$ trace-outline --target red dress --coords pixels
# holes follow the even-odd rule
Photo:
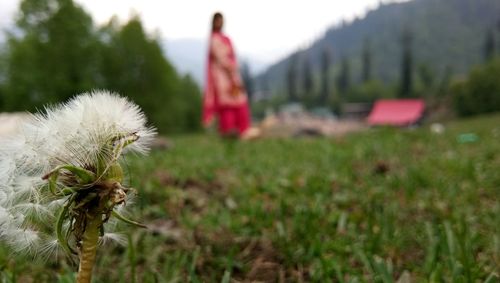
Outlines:
[[[241,137],[250,127],[250,116],[247,95],[243,87],[237,87],[242,85],[242,81],[233,47],[229,38],[220,32],[213,32],[210,39],[206,77],[206,82],[203,101],[203,112],[202,119],[205,126],[209,124],[213,121],[214,117],[218,117],[219,127],[219,132],[223,135],[233,133],[238,133]]]

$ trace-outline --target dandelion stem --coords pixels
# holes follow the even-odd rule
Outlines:
[[[84,234],[83,235],[80,251],[80,262],[77,279],[77,283],[91,283],[92,270],[95,262],[97,245],[99,236],[100,228],[102,224],[102,219],[101,214],[97,213],[97,214],[87,216],[87,222]]]

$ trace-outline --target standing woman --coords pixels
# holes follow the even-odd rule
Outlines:
[[[242,139],[247,139],[255,136],[255,131],[250,129],[250,117],[247,94],[243,85],[235,53],[230,40],[226,35],[222,33],[223,21],[223,17],[221,13],[215,13],[212,22],[212,31],[210,36],[205,88],[203,102],[203,125],[208,126],[217,116],[219,125],[219,133],[223,136],[231,136],[236,135]]]

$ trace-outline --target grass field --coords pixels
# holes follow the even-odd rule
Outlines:
[[[269,139],[246,143],[231,143],[212,136],[189,136],[174,138],[172,149],[152,152],[148,157],[129,157],[127,167],[132,173],[130,184],[140,192],[132,215],[149,226],[149,230],[121,226],[127,240],[123,246],[114,245],[99,250],[94,282],[354,282],[495,282],[499,282],[500,252],[500,116],[496,115],[446,124],[446,131],[442,134],[432,134],[428,127],[412,130],[382,128],[334,139]],[[74,269],[62,256],[56,263],[11,256],[8,250],[0,246],[0,281],[5,282],[73,282]],[[460,142],[457,138],[462,133],[475,133],[478,139]]]

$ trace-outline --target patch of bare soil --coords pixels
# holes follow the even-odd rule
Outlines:
[[[216,181],[208,182],[192,178],[183,179],[177,178],[171,175],[165,170],[160,170],[155,172],[155,176],[162,185],[167,186],[171,186],[178,187],[184,189],[194,189],[204,191],[210,194],[215,193],[223,188],[222,184]]]
[[[185,190],[197,190],[202,191],[210,195],[219,193],[225,190],[224,186],[219,182],[217,180],[209,182],[203,181],[197,179],[191,178],[183,179],[177,178],[173,176],[164,170],[157,170],[154,175],[157,179],[162,185],[167,186],[172,186],[184,189]]]
[[[271,115],[265,118],[261,123],[259,127],[263,137],[290,137],[313,136],[319,136],[336,137],[345,135],[349,133],[362,131],[367,129],[366,124],[361,121],[351,120],[339,120],[315,117],[306,113],[299,113],[295,115],[285,114]]]
[[[234,261],[241,263],[232,270],[232,282],[306,282],[310,279],[308,269],[301,265],[295,266],[286,266],[284,257],[269,239],[263,238],[238,237],[233,235],[228,230],[222,230],[215,233],[207,233],[199,230],[194,233],[194,240],[198,246],[205,247],[197,265],[197,271],[199,275],[209,274],[213,269],[218,252],[228,254],[232,251],[234,256]]]

